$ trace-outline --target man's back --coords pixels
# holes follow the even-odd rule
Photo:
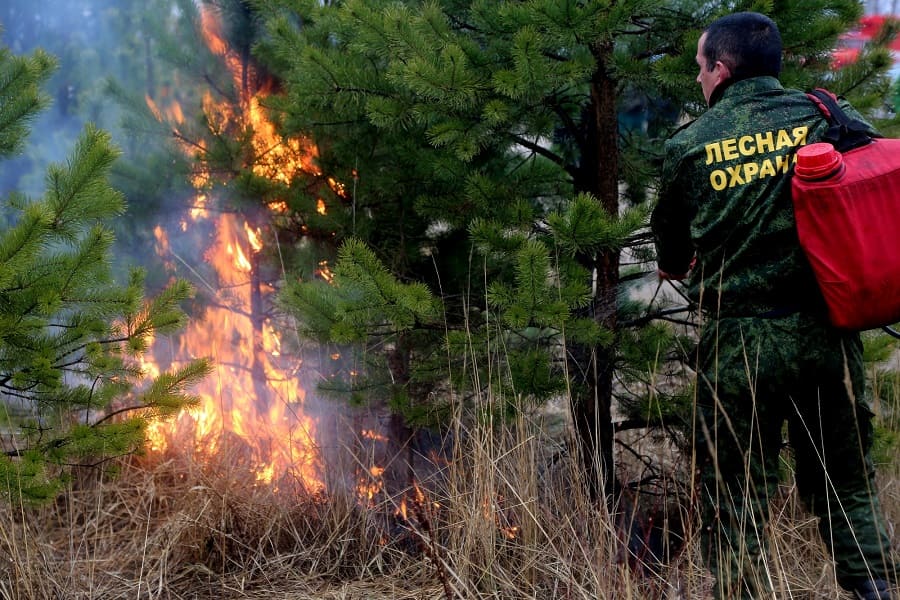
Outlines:
[[[663,247],[673,246],[683,261],[688,252],[696,252],[697,259],[690,293],[697,301],[702,280],[706,308],[721,305],[721,315],[749,316],[789,308],[822,311],[818,288],[797,239],[791,199],[789,174],[798,147],[817,140],[828,127],[815,105],[800,91],[785,90],[774,77],[757,77],[732,83],[706,113],[667,142],[660,207],[654,216],[654,229],[661,234]],[[667,220],[691,218],[690,240],[669,238]]]

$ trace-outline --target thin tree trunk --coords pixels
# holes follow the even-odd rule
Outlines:
[[[396,407],[391,409],[388,426],[387,461],[383,477],[387,494],[392,496],[405,492],[414,482],[413,457],[413,444],[414,432],[407,423],[404,415],[397,411]],[[388,364],[393,380],[393,387],[404,394],[410,381],[410,349],[404,334],[400,334],[394,348],[389,351]]]
[[[267,377],[263,360],[264,354],[263,326],[265,318],[265,313],[261,288],[260,267],[259,255],[250,248],[249,260],[251,264],[250,277],[250,317],[252,329],[251,345],[253,353],[251,360],[251,373],[257,400],[269,400],[268,396]]]
[[[569,353],[573,383],[571,409],[582,462],[591,496],[596,499],[605,498],[612,508],[618,489],[613,460],[612,385],[616,352],[613,346],[575,347]],[[618,185],[618,138],[616,112],[616,81],[606,73],[605,67],[612,52],[612,42],[592,48],[598,65],[591,83],[591,112],[587,117],[587,134],[580,170],[575,182],[576,191],[593,193],[608,214],[617,215],[619,208]],[[592,272],[593,298],[588,309],[590,317],[603,327],[616,333],[617,327],[617,297],[619,277],[619,250],[608,250],[592,256],[580,256],[578,260]]]
[[[257,252],[252,248],[248,247],[248,256],[251,266],[249,276],[250,296],[251,346],[253,353],[251,360],[251,373],[257,400],[268,400],[267,376],[262,359],[264,353],[263,330],[265,315],[261,283],[260,258]],[[245,111],[249,111],[249,101],[258,90],[251,83],[249,76],[252,67],[249,54],[241,53],[241,84],[239,108]],[[252,222],[256,219],[249,219],[247,214],[241,215]],[[249,168],[253,165],[244,165]],[[253,155],[252,160],[257,160]]]

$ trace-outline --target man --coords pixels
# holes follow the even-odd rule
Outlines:
[[[791,201],[789,172],[797,147],[818,140],[828,127],[815,105],[802,92],[784,89],[779,82],[782,46],[777,24],[759,13],[732,13],[712,23],[698,40],[698,82],[710,109],[667,141],[662,185],[651,223],[657,246],[660,277],[674,279],[690,276],[689,295],[700,305],[703,317],[698,348],[697,412],[695,442],[700,480],[703,549],[721,598],[773,598],[770,574],[778,565],[767,565],[765,532],[769,503],[777,489],[783,426],[787,423],[798,493],[819,520],[820,532],[834,558],[838,583],[864,600],[890,599],[887,579],[893,570],[888,539],[874,485],[874,469],[869,454],[872,442],[871,410],[865,401],[861,342],[858,334],[835,329],[828,323],[824,302],[797,239]],[[861,118],[850,106],[841,102],[850,116]]]

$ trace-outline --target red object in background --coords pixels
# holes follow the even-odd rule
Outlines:
[[[900,210],[897,190],[900,185],[900,139],[876,139],[868,144],[840,154],[829,144],[812,144],[799,149],[792,185],[793,201],[799,239],[812,267],[828,307],[830,319],[836,327],[853,330],[871,329],[900,322]]]
[[[864,46],[875,38],[881,30],[889,18],[896,18],[886,15],[867,15],[861,18],[857,27],[839,36],[837,48],[832,51],[832,67],[840,68],[855,62]],[[900,35],[898,35],[887,45],[895,56],[895,63],[900,54]]]

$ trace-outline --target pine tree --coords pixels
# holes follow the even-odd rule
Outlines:
[[[671,329],[647,316],[648,307],[630,299],[629,288],[654,273],[644,228],[663,139],[679,119],[699,113],[703,107],[693,58],[701,25],[727,10],[767,11],[782,25],[786,41],[785,82],[803,87],[824,79],[834,38],[858,18],[862,7],[852,0],[824,0],[808,3],[537,0],[347,1],[260,0],[256,3],[269,17],[270,41],[258,50],[284,82],[285,99],[272,105],[282,112],[286,131],[311,134],[329,171],[355,184],[345,208],[356,216],[352,228],[335,232],[344,242],[332,285],[306,281],[289,286],[282,300],[316,339],[361,344],[369,361],[381,359],[391,404],[408,418],[441,411],[433,400],[449,365],[455,392],[491,385],[500,410],[567,391],[588,481],[595,495],[614,496],[617,485],[613,471],[613,399],[647,423],[681,400],[616,389],[614,381],[650,383],[657,359],[670,355],[679,342]],[[876,53],[854,73],[841,74],[828,83],[838,93],[861,92],[883,58]],[[627,100],[635,97],[649,107],[653,122],[637,128],[618,127]],[[357,379],[350,388],[372,390],[372,380]],[[623,264],[626,249],[636,264]],[[482,374],[463,378],[471,368]]]
[[[0,233],[0,390],[4,429],[0,476],[3,493],[15,500],[41,501],[52,497],[66,481],[66,465],[101,465],[107,459],[141,450],[148,419],[173,414],[194,400],[184,390],[208,372],[207,361],[197,361],[147,382],[137,361],[156,334],[171,332],[182,326],[185,317],[178,304],[192,293],[186,282],[176,282],[151,300],[143,299],[141,271],[134,269],[126,286],[113,282],[110,264],[113,236],[106,222],[125,211],[124,197],[106,182],[110,168],[117,155],[107,133],[90,126],[85,129],[66,162],[48,168],[43,197],[33,200],[15,192],[6,201],[11,224]],[[55,67],[54,59],[40,50],[21,58],[0,47],[0,158],[10,157],[24,147],[29,123],[49,101],[39,90]]]

